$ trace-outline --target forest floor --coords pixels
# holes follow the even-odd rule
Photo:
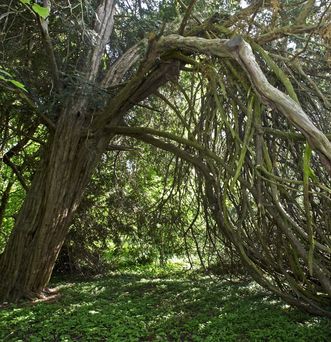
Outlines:
[[[61,296],[53,302],[43,302],[10,307],[0,310],[0,341],[121,341],[125,342],[136,341],[293,341],[331,341],[331,322],[327,319],[310,316],[289,307],[252,282],[232,282],[199,275],[195,273],[143,268],[113,273],[108,276],[87,281],[62,279],[54,284],[60,288]]]

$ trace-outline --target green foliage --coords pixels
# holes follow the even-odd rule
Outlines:
[[[46,19],[49,15],[49,9],[39,5],[40,4],[33,4],[32,7],[33,11],[38,14],[41,18]]]
[[[5,212],[1,226],[0,243],[0,255],[4,249],[6,241],[9,236],[15,221],[15,218],[22,204],[25,194],[24,190],[17,181],[12,187],[11,192],[7,206]],[[6,185],[5,181],[3,185],[0,186],[0,195],[3,191],[3,189]]]
[[[304,178],[302,187],[301,143],[293,142],[267,133],[268,129],[290,134],[291,126],[275,108],[261,108],[254,92],[248,92],[248,81],[237,64],[228,60],[193,53],[185,57],[186,69],[177,80],[158,90],[165,99],[171,99],[166,106],[157,96],[141,102],[122,119],[126,125],[154,128],[189,140],[202,148],[197,150],[189,144],[170,142],[177,148],[200,161],[214,181],[215,196],[206,196],[207,187],[200,173],[178,159],[120,138],[113,138],[119,143],[139,149],[137,154],[120,152],[105,156],[91,183],[57,264],[82,273],[86,270],[101,271],[104,260],[114,266],[144,264],[159,260],[161,264],[174,255],[192,254],[193,248],[199,249],[199,258],[220,265],[214,259],[223,259],[223,253],[236,239],[230,237],[237,235],[241,246],[237,250],[245,250],[267,280],[293,298],[320,298],[324,304],[323,282],[312,279],[314,262],[328,277],[329,253],[328,227],[331,219],[329,214],[330,180],[316,158],[307,154],[303,161]],[[33,0],[22,0],[8,8],[8,18],[2,21],[4,36],[0,75],[1,83],[15,90],[29,88],[29,106],[24,106],[19,99],[0,94],[1,104],[8,122],[0,129],[1,146],[5,152],[19,141],[37,107],[39,114],[38,119],[56,124],[59,115],[67,112],[68,98],[83,95],[86,100],[85,126],[89,128],[102,111],[102,106],[136,73],[137,65],[128,70],[118,86],[107,92],[100,83],[91,84],[84,78],[94,40],[93,25],[97,1],[70,1],[66,7],[60,2],[52,2],[55,15],[49,18],[50,47],[45,48],[35,19],[47,19],[50,11]],[[325,50],[316,30],[312,36],[307,30],[306,36],[285,29],[297,16],[291,2],[283,3],[281,16],[275,9],[279,4],[274,0],[272,8],[260,1],[261,8],[226,25],[227,18],[242,4],[237,1],[218,2],[197,0],[195,4],[194,18],[189,18],[188,26],[196,27],[200,21],[204,27],[197,31],[197,36],[221,39],[236,34],[252,36],[257,40],[267,34],[275,34],[274,38],[255,46],[261,66],[269,81],[279,89],[286,89],[289,95],[300,102],[307,114],[326,132],[330,131],[326,97],[315,89],[329,90],[329,75],[325,76],[326,65],[319,57]],[[176,33],[190,1],[124,1],[118,0],[114,28],[102,60],[103,67],[98,77],[100,81],[122,53],[152,32]],[[24,195],[16,179],[11,192],[0,233],[0,253],[7,238]],[[289,272],[294,244],[286,230],[288,223],[295,233],[298,240],[309,253],[296,261],[299,275]],[[26,167],[32,154],[27,147],[11,159],[25,178],[30,179],[38,167]],[[326,5],[321,3],[312,13],[310,20],[321,27]],[[0,165],[1,172],[5,171],[4,184],[0,184],[0,194],[4,194],[5,184],[15,176]],[[222,206],[227,227],[216,226],[217,211]],[[57,92],[52,73],[58,69],[62,89]],[[212,13],[214,27],[206,29],[205,21]],[[56,65],[49,64],[49,48],[53,49]],[[28,138],[46,143],[46,135],[39,139],[33,134],[27,134]],[[297,287],[292,288],[288,279],[293,276],[298,279]],[[7,70],[14,70],[23,83],[17,82]],[[157,70],[164,60],[158,58],[152,70]],[[317,180],[325,184],[324,193],[318,188]],[[262,175],[255,171],[257,166],[268,171]],[[286,185],[287,180],[295,182],[292,188]],[[301,274],[311,274],[301,281]],[[298,65],[305,71],[297,73]],[[230,255],[231,262],[239,259]],[[218,156],[214,161],[210,152]],[[303,236],[306,231],[308,235],[307,242]],[[257,115],[260,121],[256,130]]]
[[[79,209],[57,264],[56,270],[61,272],[88,273],[102,272],[109,267],[114,270],[117,266],[144,264],[156,262],[164,265],[173,255],[182,256],[186,254],[185,247],[194,255],[193,241],[189,235],[185,246],[183,237],[184,232],[190,224],[194,215],[196,203],[192,192],[186,191],[185,180],[179,185],[175,179],[176,160],[168,153],[162,152],[156,153],[155,148],[141,144],[135,144],[136,152],[113,154],[105,155],[94,175]],[[203,225],[201,221],[196,225],[203,229]],[[121,142],[130,145],[130,141]],[[114,172],[108,172],[114,167]]]
[[[37,128],[35,121],[36,118],[28,107],[17,98],[16,92],[9,91],[0,93],[0,99],[3,105],[3,111],[0,115],[0,158],[9,154],[11,166],[8,165],[8,159],[4,158],[7,162],[0,162],[0,255],[4,249],[5,244],[13,227],[20,208],[25,197],[26,192],[17,176],[19,173],[28,188],[36,166],[40,158],[40,143],[35,142],[25,138],[26,134],[31,135],[34,133],[38,141],[45,139],[45,129],[41,127]],[[6,189],[10,191],[6,199]],[[6,70],[3,74],[10,75]],[[3,70],[0,68],[0,77]],[[13,171],[13,167],[16,172]]]
[[[166,269],[152,268],[140,268],[115,273],[105,278],[82,282],[66,280],[57,283],[63,294],[55,303],[39,303],[34,305],[10,307],[0,311],[0,339],[4,341],[133,341],[226,341],[329,341],[331,337],[330,321],[309,316],[285,306],[254,283],[248,282],[230,283],[226,281],[221,282],[193,273],[184,273],[175,266]]]
[[[30,6],[33,11],[37,14],[43,19],[46,19],[49,15],[50,11],[48,10],[50,9],[39,5],[38,3],[34,3],[33,0],[20,0],[21,3],[25,5]]]
[[[24,85],[20,82],[12,78],[12,75],[5,70],[0,66],[0,80],[5,81],[5,82],[13,84],[14,86],[27,92],[27,90]]]

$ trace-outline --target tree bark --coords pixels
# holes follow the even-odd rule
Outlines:
[[[106,147],[109,140],[106,135],[96,134],[90,134],[90,126],[94,116],[86,111],[89,99],[85,96],[80,96],[81,92],[78,84],[77,91],[73,91],[69,100],[62,104],[62,109],[56,123],[51,125],[54,129],[49,138],[37,171],[19,214],[4,252],[0,257],[0,301],[15,301],[23,297],[29,298],[41,295],[49,280],[57,257],[65,238],[73,215],[79,204],[82,194],[97,161],[102,152]],[[97,9],[93,25],[94,39],[82,67],[86,80],[91,84],[96,82],[99,74],[101,59],[113,29],[114,22],[115,4],[114,0],[101,0]],[[50,66],[56,90],[60,92],[59,70],[49,34],[47,20],[40,19],[42,34],[48,55],[54,56],[50,60]],[[47,0],[44,7],[49,7]]]
[[[0,260],[0,302],[5,300],[14,301],[20,298],[37,296],[41,294],[49,281],[55,262],[68,230],[73,214],[77,208],[86,184],[102,152],[106,149],[109,140],[120,120],[133,106],[143,100],[169,80],[178,75],[179,63],[161,58],[163,53],[179,49],[187,53],[201,53],[222,58],[231,58],[237,60],[249,78],[256,92],[264,103],[273,105],[307,138],[313,149],[318,152],[327,169],[331,174],[331,144],[323,133],[315,127],[299,105],[288,96],[271,86],[259,67],[248,44],[238,37],[230,40],[220,39],[208,39],[171,35],[156,41],[150,41],[150,48],[147,53],[146,59],[133,78],[125,84],[117,94],[98,114],[85,118],[84,109],[87,101],[77,99],[76,103],[68,105],[66,110],[60,115],[55,131],[50,137],[41,162],[4,252]],[[114,72],[107,74],[102,84],[103,86],[115,84],[138,57],[139,50],[138,46],[125,55],[114,67]],[[210,179],[210,173],[206,166],[188,154],[150,136],[139,136],[141,140],[172,152],[199,167],[207,179]],[[97,79],[100,55],[104,49],[111,28],[105,30],[96,22],[96,28],[107,33],[97,41],[96,48],[89,58],[92,66],[86,79],[92,82]],[[251,261],[237,236],[233,234],[232,239],[248,266],[258,274],[258,270]],[[219,226],[224,225],[219,217]],[[264,286],[268,287],[267,283],[263,282]],[[231,234],[230,228],[226,233]],[[212,195],[211,200],[216,202]]]
[[[84,120],[79,114],[79,110],[71,108],[70,113],[65,113],[61,117],[54,135],[50,137],[42,160],[17,219],[15,226],[0,261],[0,301],[14,301],[23,297],[31,298],[40,295],[50,279],[54,264],[64,240],[73,214],[77,207],[83,191],[98,157],[98,149],[93,146],[94,142],[82,138],[82,131]]]
[[[48,141],[38,170],[19,214],[14,228],[4,251],[0,258],[0,301],[16,301],[21,298],[32,298],[42,295],[50,279],[55,262],[68,231],[71,220],[78,206],[90,176],[103,152],[106,151],[109,141],[114,134],[111,130],[105,130],[100,121],[115,127],[126,112],[130,110],[135,104],[143,100],[165,83],[179,75],[179,65],[177,61],[167,61],[151,71],[146,78],[145,71],[130,81],[127,86],[114,97],[108,104],[105,110],[98,113],[98,119],[91,124],[91,117],[85,113],[86,99],[73,96],[67,107],[60,116],[55,131]]]

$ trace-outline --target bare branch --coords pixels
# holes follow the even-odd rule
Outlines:
[[[96,16],[94,25],[95,37],[94,46],[90,53],[90,58],[88,58],[89,63],[88,66],[88,71],[87,80],[94,82],[98,74],[100,65],[102,60],[102,55],[105,51],[106,45],[108,42],[113,29],[114,24],[115,2],[114,0],[103,0],[97,9],[95,16]]]
[[[186,10],[184,17],[182,21],[178,32],[179,34],[183,34],[189,18],[193,10],[194,6],[196,2],[196,0],[191,0],[191,1]]]
[[[199,52],[203,54],[216,56],[221,57],[231,57],[231,52],[227,45],[228,39],[208,39],[197,37],[186,37],[174,34],[173,34],[160,38],[158,46],[161,51],[163,52],[174,49],[179,49],[183,51],[190,52]]]
[[[153,137],[147,134],[130,134],[128,133],[124,135],[126,135],[130,136],[134,138],[142,141],[159,148],[170,152],[177,156],[193,165],[199,170],[203,173],[206,179],[211,179],[211,175],[210,175],[209,171],[203,162],[198,158],[191,155],[185,151],[174,145],[160,140]]]
[[[48,26],[48,19],[44,19],[39,16],[38,17],[38,23],[42,34],[42,38],[44,43],[45,48],[49,57],[51,72],[52,73],[54,86],[57,91],[60,91],[61,87],[61,84],[59,74],[59,70],[56,59],[52,43],[49,33]],[[43,6],[47,8],[50,12],[51,8],[51,4],[50,0],[44,0],[43,2]]]
[[[310,26],[302,25],[296,25],[294,26],[285,26],[278,28],[266,33],[259,36],[256,40],[258,43],[262,44],[284,37],[290,35],[306,33],[310,33],[318,28],[318,25],[308,25]]]
[[[315,0],[308,0],[304,6],[303,7],[298,17],[297,18],[296,23],[299,24],[304,24],[304,23],[312,10],[314,6],[315,2]]]
[[[331,143],[322,131],[320,131],[312,122],[299,104],[288,96],[270,84],[264,74],[260,67],[256,62],[255,57],[249,44],[244,41],[241,37],[235,37],[228,42],[228,46],[232,49],[234,57],[244,69],[247,73],[252,83],[263,102],[274,106],[297,128],[303,133],[312,147],[314,149],[318,152],[329,173],[331,173]]]
[[[18,168],[5,154],[3,157],[3,162],[11,168],[13,172],[16,176],[25,191],[28,191],[28,187],[26,183],[24,178]]]
[[[190,52],[197,52],[222,57],[232,57],[243,67],[256,91],[264,103],[276,108],[297,128],[303,133],[314,150],[318,152],[329,173],[331,174],[331,143],[325,135],[312,122],[298,103],[282,92],[270,84],[257,62],[249,44],[238,36],[230,40],[224,39],[208,39],[192,37],[184,37],[177,35],[170,35],[160,39],[159,46],[162,51],[169,49],[179,49]]]
[[[133,152],[132,151],[136,152],[140,151],[140,149],[128,146],[120,145],[116,145],[110,144],[112,145],[108,145],[107,150],[108,151],[129,151]]]
[[[108,87],[113,86],[120,83],[126,73],[134,64],[138,62],[141,57],[142,53],[142,46],[147,45],[147,39],[143,40],[126,51],[111,67],[108,72],[105,76],[101,83],[103,87]]]

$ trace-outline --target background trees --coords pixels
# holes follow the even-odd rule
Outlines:
[[[43,6],[49,17],[34,10],[32,1],[9,5],[3,18],[2,43],[4,54],[2,58],[2,74],[14,74],[2,78],[4,106],[1,141],[5,160],[2,194],[3,239],[7,243],[0,260],[0,300],[40,295],[45,288],[75,212],[81,206],[74,225],[84,229],[71,231],[74,239],[66,245],[67,251],[75,243],[94,243],[90,230],[98,227],[98,248],[105,248],[108,236],[118,248],[124,236],[156,251],[161,263],[172,253],[181,253],[185,247],[193,246],[202,262],[222,256],[224,251],[229,251],[242,262],[256,280],[289,302],[311,312],[328,315],[331,294],[330,259],[330,186],[331,145],[326,135],[330,129],[330,97],[326,94],[330,83],[329,60],[330,6],[328,2],[264,1],[224,3],[195,1],[185,2],[116,2],[109,1],[73,3],[44,1]],[[14,192],[27,192],[19,215],[9,238],[8,234],[13,225]],[[82,203],[80,199],[93,172],[92,183]],[[132,138],[152,146],[137,145]],[[11,80],[19,80],[28,91]],[[109,164],[114,164],[113,171],[109,173]]]

